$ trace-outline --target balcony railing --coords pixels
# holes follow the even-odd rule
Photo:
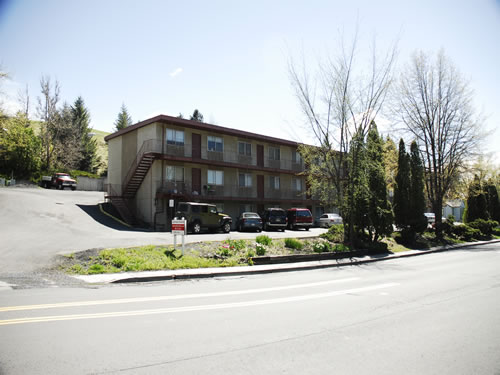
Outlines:
[[[236,184],[232,185],[202,185],[199,190],[193,188],[189,182],[156,181],[157,193],[161,193],[175,195],[184,195],[193,199],[196,197],[211,199],[226,199],[230,198],[252,199],[274,199],[279,200],[283,199],[290,200],[304,200],[306,196],[305,192],[291,189],[275,189],[265,188],[263,192],[264,196],[260,198],[256,186],[244,187]]]
[[[222,152],[208,150],[206,146],[202,146],[200,152],[202,160],[221,162],[242,165],[252,166],[257,167],[257,157],[255,153],[251,155],[241,154],[235,150],[227,148]],[[183,145],[175,145],[169,144],[160,140],[146,140],[141,150],[142,153],[152,152],[177,157],[183,157],[192,158],[192,144],[186,143]],[[283,158],[280,160],[272,160],[264,157],[263,163],[263,167],[279,170],[286,170],[296,172],[300,172],[304,170],[304,164],[295,160]]]

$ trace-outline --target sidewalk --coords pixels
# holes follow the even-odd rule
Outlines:
[[[136,272],[129,272],[109,274],[85,275],[78,275],[73,277],[91,284],[125,283],[128,282],[146,282],[179,279],[202,278],[229,276],[235,276],[294,271],[357,265],[381,261],[403,258],[448,251],[494,243],[499,243],[500,240],[490,240],[456,245],[452,245],[433,248],[426,250],[414,250],[392,254],[387,254],[331,260],[312,261],[306,262],[288,263],[261,265],[234,267],[227,267],[188,269]]]

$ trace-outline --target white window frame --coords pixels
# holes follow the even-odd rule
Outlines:
[[[269,176],[269,185],[270,189],[279,190],[280,188],[280,177],[278,176]]]
[[[295,191],[302,191],[302,179],[298,178],[293,178],[292,181],[292,189]]]
[[[269,152],[269,160],[273,160],[280,161],[281,152],[279,147],[276,147],[270,146],[268,150]]]
[[[238,141],[238,153],[239,155],[250,156],[252,155],[252,144],[248,142],[240,141]],[[243,152],[241,152],[240,145],[243,145]]]
[[[224,171],[216,170],[208,170],[207,173],[207,182],[209,185],[222,186],[224,185]]]
[[[167,166],[166,167],[166,181],[171,182],[184,182],[184,176],[185,174],[184,167],[180,166],[169,165]]]
[[[213,152],[223,152],[224,148],[224,144],[223,139],[222,137],[212,136],[207,136],[207,150]],[[214,147],[212,147],[210,146],[210,142],[212,142],[214,143]],[[220,150],[217,149],[217,145],[220,144]]]
[[[168,145],[184,146],[185,142],[185,135],[183,130],[179,130],[167,128],[166,131],[166,140]]]
[[[252,174],[248,173],[241,173],[241,171],[238,175],[238,186],[241,187],[252,187]],[[243,176],[243,185],[241,179]]]

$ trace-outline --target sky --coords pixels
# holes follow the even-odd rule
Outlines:
[[[349,40],[358,24],[361,60],[366,56],[369,44],[375,39],[379,48],[384,49],[398,39],[398,67],[406,64],[415,50],[435,54],[441,47],[473,89],[476,110],[487,116],[483,128],[493,132],[486,140],[484,152],[496,152],[496,162],[500,159],[500,0],[331,1],[270,1],[168,1],[88,0],[84,2],[67,0],[0,0],[0,65],[11,77],[1,88],[4,93],[3,105],[11,111],[16,110],[18,91],[28,86],[31,102],[31,116],[36,119],[36,97],[40,95],[40,77],[49,76],[61,84],[61,100],[71,104],[81,95],[91,114],[91,127],[112,133],[121,104],[125,104],[135,123],[160,114],[188,117],[197,108],[204,116],[205,122],[310,144],[315,142],[307,130],[288,75],[288,60],[304,58],[311,68],[319,58],[337,53],[341,33]]]

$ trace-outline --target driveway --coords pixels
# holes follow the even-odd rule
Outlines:
[[[11,187],[0,189],[0,257],[2,266],[0,272],[28,272],[47,265],[55,255],[97,248],[102,248],[173,244],[173,236],[169,233],[143,231],[130,229],[117,223],[100,212],[96,206],[104,201],[104,192],[46,190],[39,188],[23,188]],[[206,234],[186,236],[186,242],[219,241],[229,238],[238,239],[254,239],[257,233],[247,233],[232,232],[228,234]],[[263,232],[273,238],[300,237],[313,237],[325,232],[325,229],[314,228],[308,231]]]

